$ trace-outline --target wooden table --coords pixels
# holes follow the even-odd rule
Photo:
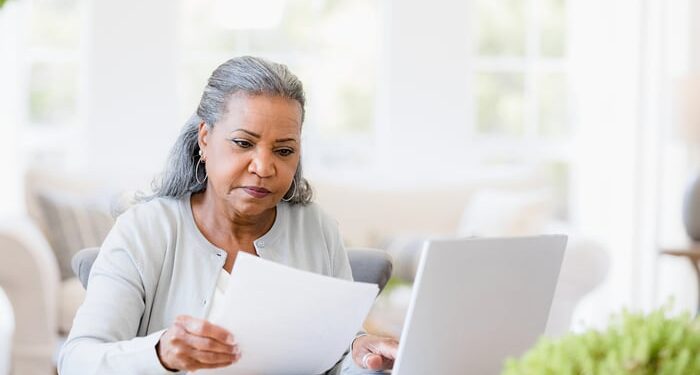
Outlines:
[[[684,247],[670,248],[661,249],[661,253],[667,255],[686,257],[691,263],[695,271],[698,282],[698,309],[696,313],[697,316],[700,316],[700,243],[692,243]]]

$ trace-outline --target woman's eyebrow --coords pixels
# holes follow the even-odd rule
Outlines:
[[[293,138],[281,138],[283,139],[278,139],[274,142],[276,143],[293,142],[297,143],[298,141],[297,139]]]
[[[251,136],[259,139],[262,137],[258,134],[254,132],[241,128],[232,131],[232,133],[239,131],[243,132]],[[298,140],[295,138],[290,138],[292,137],[288,138],[282,138],[275,140],[275,143],[293,142],[298,143]]]
[[[234,133],[238,131],[241,131],[248,134],[253,137],[258,138],[260,138],[260,135],[254,132],[241,128],[231,131]]]

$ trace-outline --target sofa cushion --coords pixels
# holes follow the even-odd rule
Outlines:
[[[544,227],[554,218],[554,208],[553,196],[548,189],[537,189],[531,190],[517,189],[480,189],[473,194],[472,198],[465,207],[458,225],[456,235],[461,237],[476,236],[516,236],[540,234]]]
[[[39,213],[42,218],[42,229],[57,259],[62,280],[74,277],[71,267],[72,256],[78,251],[86,247],[99,246],[102,242],[113,225],[114,221],[109,209],[109,200],[97,196],[93,197],[65,192],[39,191],[36,195]]]

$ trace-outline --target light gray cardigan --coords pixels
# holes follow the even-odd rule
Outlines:
[[[173,374],[162,367],[155,352],[155,346],[164,330],[171,325],[177,315],[186,314],[200,318],[206,317],[215,288],[217,278],[226,258],[226,252],[210,243],[195,226],[189,195],[182,199],[160,198],[134,206],[118,218],[114,227],[105,240],[91,271],[86,298],[76,315],[71,331],[58,359],[59,372],[64,375],[81,374]],[[277,206],[276,219],[271,229],[253,244],[260,257],[297,268],[348,280],[352,279],[350,265],[335,221],[326,216],[314,203],[304,206],[282,203]]]

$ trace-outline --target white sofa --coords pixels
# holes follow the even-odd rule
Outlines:
[[[15,323],[14,318],[14,313],[9,299],[3,289],[0,286],[0,375],[8,375],[10,370],[11,353],[13,336]]]
[[[30,170],[26,177],[26,193],[27,213],[24,217],[7,218],[0,226],[0,279],[0,285],[7,295],[13,309],[15,320],[10,362],[11,374],[20,375],[40,375],[55,374],[55,359],[62,341],[69,332],[73,318],[85,295],[85,291],[70,269],[70,259],[73,252],[85,247],[98,245],[113,223],[108,204],[115,195],[94,183],[85,183],[89,178],[78,178],[64,173]]]
[[[0,227],[0,265],[0,286],[5,292],[14,311],[15,322],[11,353],[11,373],[18,375],[44,375],[54,373],[53,357],[56,351],[59,289],[60,282],[56,260],[43,236],[27,218],[5,222]]]
[[[424,241],[429,238],[483,236],[515,236],[560,233],[569,234],[569,239],[546,330],[546,335],[559,336],[570,330],[577,305],[584,297],[604,281],[609,265],[608,252],[599,244],[577,233],[557,220],[549,190],[532,180],[500,180],[489,182],[484,181],[446,186],[436,189],[415,188],[402,190],[358,188],[328,184],[316,184],[318,202],[339,221],[341,230],[349,243],[386,249],[394,258],[394,275],[408,282],[413,280]],[[393,296],[391,290],[381,296],[373,312],[386,327],[375,327],[380,333],[399,335],[410,294],[410,288],[398,288]]]

